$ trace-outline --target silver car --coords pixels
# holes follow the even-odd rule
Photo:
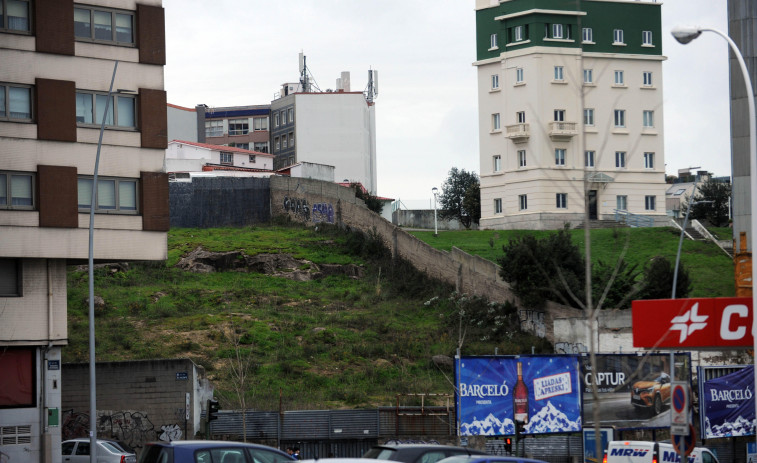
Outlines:
[[[102,439],[98,439],[96,455],[98,463],[136,463],[136,455],[131,449],[116,441]],[[90,440],[87,438],[79,438],[62,442],[62,450],[63,462],[78,463],[90,463]]]

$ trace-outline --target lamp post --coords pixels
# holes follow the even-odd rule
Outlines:
[[[434,187],[433,186],[432,191],[434,198],[434,236],[438,236],[437,212],[438,187]]]
[[[757,251],[757,239],[755,235],[757,230],[757,130],[755,112],[755,101],[753,87],[745,61],[740,51],[733,40],[726,34],[716,29],[707,27],[689,26],[676,26],[671,31],[674,38],[682,44],[686,44],[700,36],[703,31],[710,31],[720,36],[727,41],[739,64],[745,84],[748,104],[749,139],[750,186],[750,200],[751,228],[750,233],[751,253],[753,257]],[[754,283],[754,265],[752,265],[753,282],[752,291],[752,311],[753,316],[752,333],[754,341],[754,348],[757,353],[757,319],[754,315],[754,311],[757,307],[757,292]],[[757,365],[754,369],[754,380],[757,385]],[[757,410],[757,393],[755,399],[755,406]]]

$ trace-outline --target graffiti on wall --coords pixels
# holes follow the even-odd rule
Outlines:
[[[307,199],[303,198],[291,198],[285,195],[283,206],[285,211],[291,212],[298,218],[308,221],[310,220],[310,208]]]
[[[312,221],[316,223],[334,223],[334,209],[332,203],[315,203],[311,207],[306,198],[291,198],[285,195],[283,204],[284,210],[292,213],[298,218],[305,221]]]
[[[183,435],[181,428],[176,424],[163,425],[157,430],[146,413],[138,411],[98,411],[97,433],[99,437],[113,438],[121,441],[134,448],[142,448],[144,443],[157,440],[170,441],[181,439]],[[63,412],[61,431],[63,440],[87,436],[89,432],[89,415],[70,409]]]
[[[546,327],[544,321],[544,312],[540,312],[527,310],[520,310],[521,329],[523,330],[532,333],[537,336],[544,338],[546,335]]]
[[[312,208],[312,218],[313,222],[320,223],[318,222],[334,223],[334,209],[331,203],[315,203]]]
[[[555,344],[555,353],[562,354],[576,354],[588,352],[588,348],[583,344],[579,342],[577,343],[560,342]]]

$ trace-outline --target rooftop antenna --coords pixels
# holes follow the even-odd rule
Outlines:
[[[313,91],[321,92],[321,91],[314,79],[307,66],[306,57],[303,52],[300,52],[299,57],[299,69],[300,77],[299,82],[303,92],[305,93],[309,93]]]
[[[368,103],[373,103],[374,99],[378,96],[378,71],[369,69],[368,74],[368,83],[365,92],[365,96]]]

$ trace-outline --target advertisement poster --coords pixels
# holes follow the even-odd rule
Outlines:
[[[607,447],[609,442],[613,440],[613,428],[600,428],[600,439],[596,439],[595,434],[595,429],[583,428],[584,463],[600,463],[603,461],[604,451]]]
[[[523,423],[522,432],[526,434],[543,434],[581,431],[581,383],[579,377],[579,362],[577,356],[563,355],[559,356],[477,357],[463,357],[458,359],[456,375],[457,381],[457,405],[460,435],[465,436],[485,435],[494,436],[515,434],[515,419]]]
[[[670,426],[670,402],[671,386],[669,354],[596,354],[597,372],[593,375],[588,355],[581,355],[584,414],[585,427],[593,426],[594,420],[595,401],[592,392],[592,380],[597,382],[599,400],[599,420],[601,426],[613,426],[619,429],[648,428],[662,428]],[[690,368],[690,354],[675,354],[676,379],[683,378],[688,380]]]
[[[754,367],[750,365],[740,369],[733,373],[704,381],[700,388],[700,415],[703,421],[702,426],[702,439],[738,436],[755,435]]]

